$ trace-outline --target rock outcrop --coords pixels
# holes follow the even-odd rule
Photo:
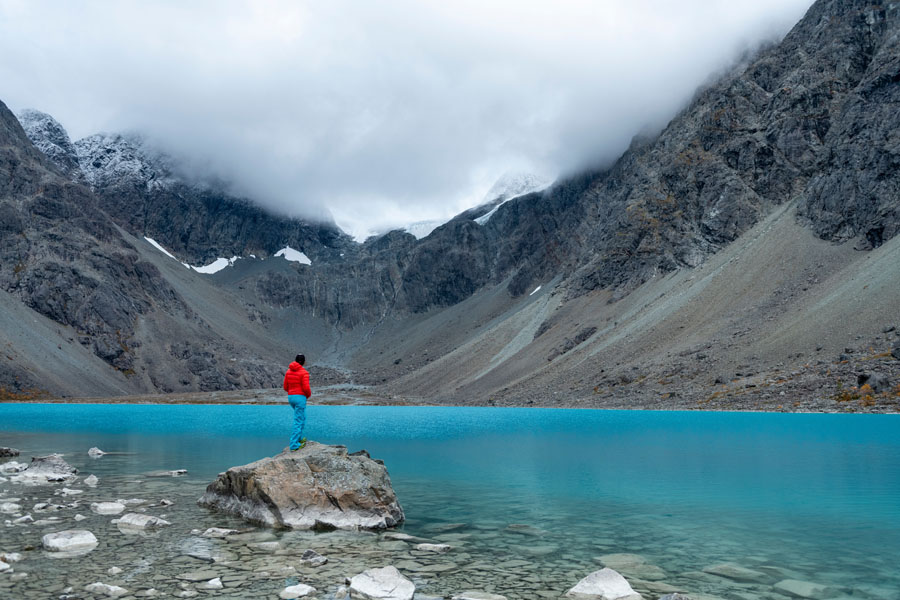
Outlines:
[[[389,475],[383,463],[370,458],[364,453],[349,454],[344,446],[329,446],[309,441],[303,449],[293,452],[285,451],[274,457],[268,457],[247,465],[230,468],[209,485],[198,504],[243,517],[251,522],[277,528],[314,529],[386,529],[403,523],[404,514],[391,485]]]

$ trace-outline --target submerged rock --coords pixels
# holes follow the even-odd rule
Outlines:
[[[84,483],[90,487],[94,487],[98,484],[99,480],[96,476],[92,474],[86,478],[85,477]]]
[[[504,596],[496,594],[478,591],[467,591],[457,595],[452,596],[452,600],[506,600],[508,599]]]
[[[740,582],[759,583],[764,583],[771,580],[770,576],[764,573],[729,563],[724,563],[703,568],[703,572]]]
[[[809,599],[823,599],[832,597],[837,595],[837,590],[830,588],[827,586],[811,582],[791,579],[786,579],[775,584],[774,588],[782,593],[793,597]]]
[[[37,484],[48,483],[65,482],[73,479],[78,470],[65,462],[60,454],[51,454],[51,455],[40,457],[33,457],[31,462],[26,469],[15,475],[11,479],[17,482]]]
[[[10,457],[14,457],[19,456],[20,452],[16,449],[7,447],[0,447],[0,458]]]
[[[98,544],[98,540],[90,531],[84,530],[67,530],[59,532],[46,534],[42,538],[42,544],[45,549],[51,552],[76,553],[87,553],[94,549]]]
[[[177,469],[175,470],[162,470],[152,471],[144,474],[149,477],[179,477],[187,474],[187,469]]]
[[[609,568],[605,568],[588,575],[566,593],[566,597],[581,600],[641,600],[642,596],[634,591],[626,579],[617,572]]]
[[[118,502],[100,502],[98,503],[92,503],[90,506],[91,511],[97,514],[104,515],[114,515],[119,514],[125,510],[125,505]]]
[[[119,586],[111,585],[100,582],[96,582],[85,586],[84,589],[92,594],[103,595],[114,598],[120,597],[128,593],[128,590]]]
[[[274,457],[268,457],[247,465],[230,468],[207,487],[206,493],[197,501],[200,505],[238,515],[252,522],[272,527],[304,529],[383,529],[402,524],[404,516],[391,484],[386,468],[378,462],[362,454],[349,455],[344,446],[329,446],[310,441],[302,450],[292,452],[285,451]]]
[[[299,559],[300,564],[304,566],[317,567],[327,564],[328,558],[310,549],[306,549],[301,555]]]
[[[388,566],[381,568],[369,569],[353,577],[350,581],[349,589],[352,598],[364,600],[412,600],[415,592],[415,584],[404,576],[394,566]]]
[[[145,514],[133,513],[127,513],[120,518],[116,524],[119,530],[125,533],[129,533],[156,529],[172,524],[160,518]]]
[[[97,447],[93,447],[88,450],[88,455],[92,458],[98,458],[106,454],[108,454]]]
[[[308,585],[302,584],[298,584],[284,588],[278,597],[284,600],[289,600],[307,596],[316,592],[316,589]]]

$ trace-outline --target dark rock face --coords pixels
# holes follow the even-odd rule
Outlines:
[[[367,454],[357,453],[349,456],[344,446],[328,446],[309,441],[304,448],[293,452],[289,451],[242,466],[230,468],[209,485],[199,504],[243,517],[252,522],[276,528],[319,529],[385,529],[402,524],[404,516],[383,463],[370,459]]]
[[[84,178],[76,150],[64,128],[51,116],[45,113],[30,109],[25,109],[17,116],[28,138],[32,140],[36,147],[49,158],[52,163],[58,167],[62,174],[73,180],[83,182]]]

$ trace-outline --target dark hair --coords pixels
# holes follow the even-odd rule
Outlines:
[[[305,364],[305,357],[303,354],[299,354],[295,356],[295,361],[301,365],[301,366]]]

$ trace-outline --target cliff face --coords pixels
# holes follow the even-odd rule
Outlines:
[[[783,40],[704,89],[653,139],[637,140],[611,167],[560,180],[546,190],[499,200],[461,214],[420,240],[399,230],[357,245],[332,225],[310,223],[274,216],[214,185],[191,182],[178,174],[171,160],[133,137],[97,135],[71,145],[60,124],[37,112],[22,115],[32,142],[5,107],[0,115],[0,285],[27,306],[72,330],[93,353],[121,372],[135,372],[140,387],[165,391],[269,385],[279,376],[266,362],[300,343],[341,358],[378,338],[378,351],[400,347],[390,335],[402,322],[448,314],[444,340],[455,340],[455,332],[484,325],[512,302],[553,281],[568,303],[604,289],[618,301],[658,275],[702,265],[780,207],[788,204],[804,227],[823,239],[864,250],[875,249],[897,235],[900,224],[900,116],[900,1],[872,5],[858,0],[820,0]],[[128,241],[128,234],[154,238],[181,258],[200,265],[221,256],[269,255],[288,245],[311,257],[312,266],[258,261],[210,278],[166,269]],[[454,310],[480,295],[506,298],[477,318]],[[245,361],[225,366],[215,359],[224,352]],[[250,342],[234,331],[258,331],[261,339]],[[592,314],[583,314],[579,331],[591,331]],[[527,337],[536,339],[553,324],[549,319]]]

